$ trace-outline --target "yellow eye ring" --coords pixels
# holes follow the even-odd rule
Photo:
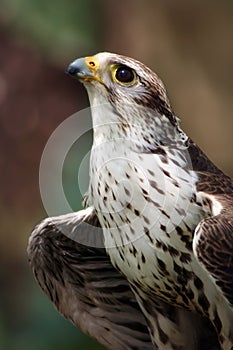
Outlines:
[[[112,74],[113,80],[119,84],[124,85],[134,85],[137,80],[137,76],[134,70],[129,67],[125,65],[118,65],[113,67],[113,70]]]

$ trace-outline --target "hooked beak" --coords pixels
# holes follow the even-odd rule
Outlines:
[[[103,84],[103,83],[98,74],[98,69],[99,65],[98,62],[95,57],[84,57],[86,58],[81,58],[77,59],[70,64],[65,71],[68,74],[84,82],[88,81],[95,80]]]

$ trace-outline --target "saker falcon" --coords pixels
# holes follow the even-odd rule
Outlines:
[[[233,181],[211,162],[195,143],[183,132],[169,102],[165,88],[158,76],[140,62],[130,58],[110,53],[100,53],[95,56],[77,59],[66,68],[68,73],[83,83],[88,93],[92,112],[93,128],[93,144],[90,163],[90,184],[85,202],[87,208],[78,212],[46,219],[35,228],[31,235],[28,248],[29,260],[39,285],[55,305],[60,313],[107,348],[115,350],[144,349],[173,350],[233,349]],[[83,239],[89,239],[93,241],[97,240],[98,244],[83,244]]]

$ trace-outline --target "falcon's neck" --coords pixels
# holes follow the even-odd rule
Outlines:
[[[170,120],[164,115],[162,115],[157,112],[145,109],[137,109],[129,104],[128,113],[125,112],[125,105],[123,110],[119,105],[113,105],[104,99],[95,99],[93,96],[90,100],[92,113],[94,142],[93,141],[94,146],[109,142],[124,143],[126,148],[128,147],[137,152],[151,152],[158,147],[162,146],[173,147],[185,147],[186,149],[185,143],[188,138],[186,134],[179,128],[178,121],[176,125],[172,124]]]

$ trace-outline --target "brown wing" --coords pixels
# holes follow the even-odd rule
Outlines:
[[[187,140],[188,151],[192,162],[193,169],[199,174],[199,181],[197,186],[197,190],[211,196],[217,204],[223,207],[220,213],[205,220],[199,225],[195,233],[194,242],[194,250],[199,260],[216,281],[216,283],[221,289],[228,301],[233,305],[233,181],[214,165],[196,144],[190,139]]]
[[[203,221],[198,228],[197,232],[195,234],[197,243],[195,247],[196,254],[198,259],[212,276],[216,280],[216,284],[220,287],[227,300],[233,305],[233,209],[233,201],[229,208],[224,208],[219,215],[209,218]]]
[[[101,246],[102,230],[98,227],[98,221],[93,210],[89,208],[79,212],[45,220],[35,228],[31,235],[28,248],[29,260],[36,279],[42,289],[55,305],[60,313],[70,320],[85,333],[93,337],[106,348],[117,350],[144,349],[148,350],[153,348],[146,322],[130,289],[127,280],[117,271],[112,266],[104,248],[95,245]],[[82,240],[91,242],[92,246],[85,246]],[[67,237],[67,233],[72,234],[72,239]],[[93,238],[96,234],[98,238],[96,242]]]
[[[221,170],[217,168],[214,163],[213,164],[210,160],[199,147],[198,145],[193,142],[189,137],[186,142],[187,149],[192,163],[192,169],[196,171],[205,172],[213,174],[223,174]]]
[[[199,261],[203,264],[206,269],[215,280],[217,284],[229,302],[233,305],[233,183],[230,178],[219,171],[215,173],[200,172],[199,175],[198,191],[204,192],[212,198],[211,202],[213,214],[217,206],[219,212],[208,218],[199,224],[195,233],[194,242],[194,250]]]

